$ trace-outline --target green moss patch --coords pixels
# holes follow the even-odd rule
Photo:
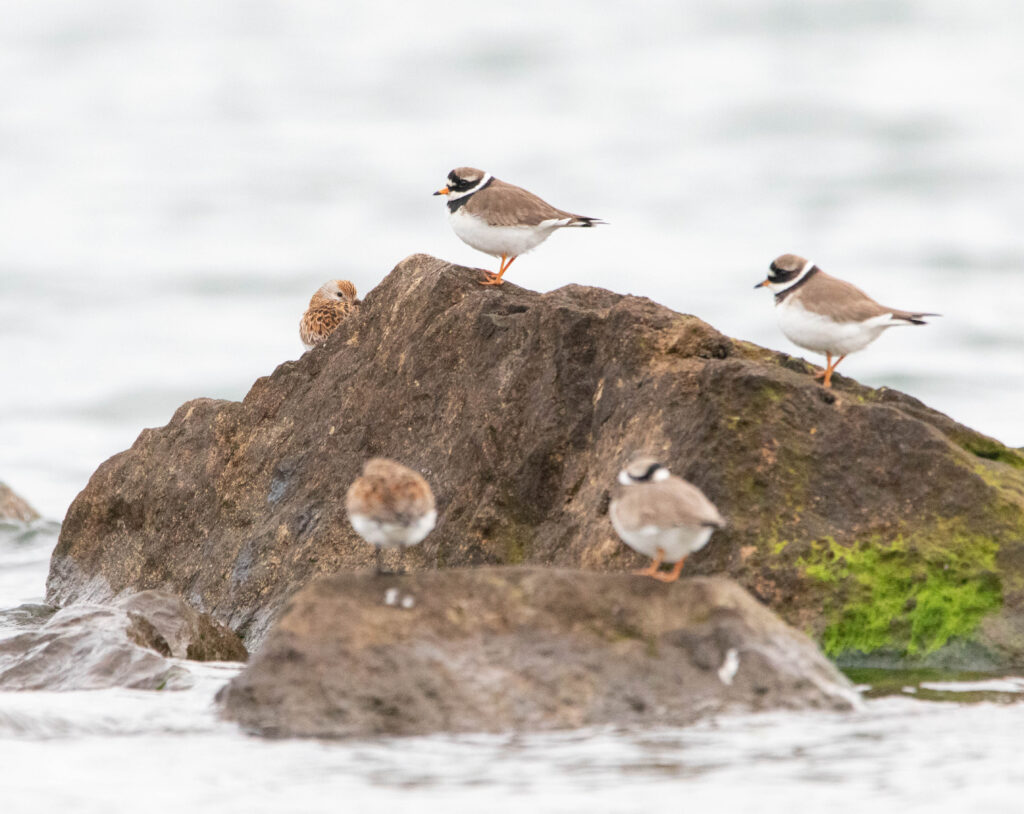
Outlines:
[[[1024,455],[987,437],[977,434],[960,433],[952,438],[964,449],[978,457],[988,460],[998,461],[1019,469],[1024,468]]]
[[[882,649],[894,650],[906,656],[924,656],[944,646],[953,637],[970,637],[984,616],[1002,607],[1002,590],[994,562],[998,546],[994,540],[951,533],[942,547],[909,545],[902,537],[890,542],[873,539],[846,547],[829,538],[813,544],[811,553],[796,562],[806,576],[828,588],[824,605],[826,625],[820,644],[832,659],[852,650],[867,653]]]

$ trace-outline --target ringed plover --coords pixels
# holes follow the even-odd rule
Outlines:
[[[355,286],[349,280],[333,280],[327,282],[316,291],[309,302],[309,306],[300,321],[300,336],[306,348],[310,349],[325,341],[344,319],[355,311],[361,301],[357,299]]]
[[[487,272],[483,285],[501,285],[503,275],[516,257],[537,247],[556,230],[563,227],[589,227],[604,223],[600,219],[578,215],[555,208],[527,190],[504,182],[481,170],[468,167],[452,169],[448,176],[448,184],[433,194],[446,196],[451,226],[461,240],[477,250],[502,259],[497,273]]]
[[[781,330],[793,342],[801,347],[826,355],[827,366],[814,377],[822,378],[824,387],[831,388],[831,376],[838,364],[850,353],[861,350],[876,339],[889,327],[927,324],[923,318],[939,314],[900,310],[881,305],[853,285],[829,275],[805,258],[792,254],[783,254],[772,262],[767,278],[754,288],[767,287],[774,293],[777,317]]]
[[[353,528],[365,540],[375,546],[377,572],[383,573],[381,556],[382,548],[399,547],[402,556],[406,547],[420,543],[434,527],[437,515],[433,493],[427,481],[417,472],[390,459],[372,458],[365,463],[361,475],[351,485],[346,496],[346,510]]]
[[[673,582],[678,579],[687,555],[705,546],[714,530],[725,527],[725,522],[715,506],[696,486],[675,475],[653,457],[634,457],[619,474],[617,488],[609,506],[609,514],[612,524],[620,538],[633,549],[653,559],[649,567],[635,572],[665,582]],[[668,574],[658,570],[662,562],[676,564]]]

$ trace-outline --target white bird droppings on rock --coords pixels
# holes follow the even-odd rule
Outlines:
[[[718,671],[718,675],[723,684],[727,685],[731,685],[736,674],[740,663],[738,652],[735,648],[730,648],[727,652],[722,664]]]

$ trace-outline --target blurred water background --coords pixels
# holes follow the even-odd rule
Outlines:
[[[1024,7],[1014,2],[934,0],[723,0],[704,2],[333,3],[316,1],[7,0],[0,18],[0,469],[0,477],[56,521],[98,464],[194,396],[240,398],[257,377],[301,353],[296,323],[312,292],[327,278],[349,277],[364,294],[407,254],[425,251],[466,265],[494,265],[450,233],[443,204],[431,195],[454,165],[478,165],[563,207],[609,220],[609,227],[560,234],[510,269],[510,281],[542,291],[577,282],[648,296],[739,337],[795,353],[776,328],[770,295],[752,289],[776,254],[800,252],[889,305],[943,312],[930,327],[890,332],[842,370],[868,384],[893,386],[1010,445],[1024,445],[1024,228]],[[681,730],[323,744],[255,741],[216,719],[210,701],[234,667],[187,664],[197,683],[187,692],[0,693],[0,795],[2,811],[317,811],[394,809],[404,811],[637,811],[677,798],[691,810],[829,811],[1018,811],[1024,772],[1017,753],[1024,713],[1018,680],[938,687],[979,703],[922,701],[918,683],[851,716],[777,714],[728,718]],[[0,529],[0,639],[35,623],[18,605],[41,601],[55,522]]]
[[[302,353],[295,325],[311,294],[326,278],[349,277],[365,294],[404,256],[423,251],[472,266],[494,265],[453,236],[442,200],[431,196],[454,165],[477,165],[569,209],[607,219],[608,228],[560,233],[511,268],[509,280],[542,291],[577,282],[643,295],[704,319],[731,335],[800,354],[777,330],[769,294],[752,290],[776,254],[799,252],[890,305],[944,313],[927,328],[891,331],[868,350],[843,362],[843,372],[870,384],[894,386],[1008,444],[1024,445],[1024,282],[1024,59],[1024,6],[1014,2],[938,0],[720,0],[713,2],[520,1],[514,4],[244,0],[164,3],[153,0],[7,0],[0,27],[0,477],[56,519],[99,463],[193,396],[240,398],[254,379]]]

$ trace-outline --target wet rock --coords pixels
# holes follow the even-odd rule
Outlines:
[[[146,591],[103,606],[82,603],[59,610],[43,605],[24,605],[4,612],[4,623],[26,631],[0,641],[0,690],[74,690],[125,687],[140,689],[175,689],[190,686],[189,672],[168,659],[244,661],[248,655],[236,634],[167,592]]]
[[[25,500],[16,494],[4,483],[0,482],[0,520],[13,520],[26,523],[36,520],[41,516]]]
[[[806,363],[722,335],[695,317],[677,314],[648,300],[572,285],[543,295],[513,286],[481,287],[476,272],[418,254],[402,262],[325,344],[257,381],[242,403],[198,399],[182,406],[166,427],[144,431],[130,449],[103,463],[70,508],[52,559],[47,597],[59,605],[153,588],[171,590],[257,644],[288,597],[316,576],[369,566],[374,552],[354,534],[344,515],[344,493],[368,456],[390,456],[425,473],[439,499],[439,524],[431,536],[405,556],[411,569],[527,563],[618,572],[641,564],[615,537],[606,516],[609,488],[626,455],[646,449],[709,495],[731,524],[685,566],[687,575],[725,574],[735,578],[801,630],[812,630],[831,655],[885,650],[908,662],[964,641],[977,645],[994,664],[1024,666],[1024,456],[893,390],[872,390],[838,375],[833,392],[823,392]]]
[[[248,654],[239,637],[228,628],[192,608],[179,597],[165,591],[148,590],[128,597],[120,601],[118,605],[133,615],[142,617],[151,624],[172,657],[200,661],[246,661]]]
[[[719,578],[692,578],[668,586],[643,577],[541,568],[478,568],[382,577],[366,572],[318,579],[295,596],[251,663],[221,694],[224,715],[251,730],[269,736],[335,737],[481,731],[542,730],[597,725],[680,725],[723,710],[807,709],[851,710],[859,701],[850,684],[820,653],[807,637],[791,629],[734,582]]]
[[[139,614],[108,607],[81,605],[60,610],[39,628],[0,641],[0,690],[84,690],[124,687],[139,689],[183,688],[191,683],[187,672],[167,659],[170,649],[153,625]]]

